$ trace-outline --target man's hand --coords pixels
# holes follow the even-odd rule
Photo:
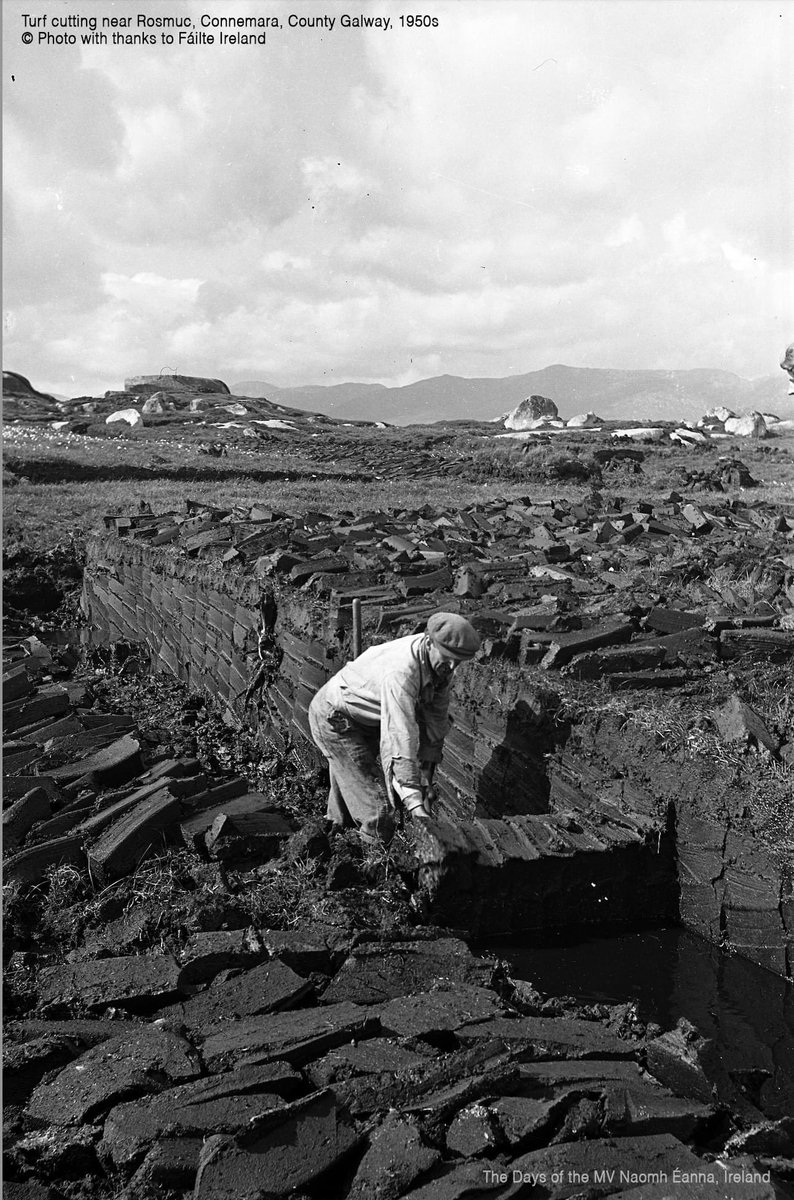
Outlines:
[[[432,810],[437,798],[437,791],[434,782],[435,769],[436,765],[434,762],[423,762],[421,768],[422,793],[424,804],[431,816]]]

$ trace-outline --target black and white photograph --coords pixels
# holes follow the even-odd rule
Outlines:
[[[794,2],[777,0],[3,0],[3,869],[3,1196],[14,1200],[794,1200]]]

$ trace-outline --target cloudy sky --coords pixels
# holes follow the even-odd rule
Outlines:
[[[553,364],[629,368],[721,367],[749,377],[775,373],[782,349],[794,337],[792,256],[794,2],[786,0],[359,0],[158,0],[4,0],[4,366],[28,376],[36,387],[71,396],[119,388],[127,375],[164,371],[290,385],[351,380],[402,384],[433,375],[501,376]],[[161,45],[159,31],[137,25],[137,16],[189,18],[198,32],[202,15],[278,18],[264,45],[229,45],[192,45]],[[128,32],[154,32],[157,46],[81,45],[87,19],[132,16]],[[342,28],[342,17],[388,17],[391,29]],[[335,19],[334,28],[289,28],[289,17]],[[437,24],[403,29],[398,18],[417,13]],[[54,45],[42,35],[76,37],[77,45]]]

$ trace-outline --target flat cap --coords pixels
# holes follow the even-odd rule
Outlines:
[[[438,611],[430,616],[427,623],[427,633],[435,644],[445,653],[462,660],[472,658],[480,648],[480,638],[471,624],[459,614]]]

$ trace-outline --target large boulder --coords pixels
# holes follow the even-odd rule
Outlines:
[[[124,385],[125,391],[146,393],[159,392],[189,394],[215,394],[232,395],[229,388],[222,380],[203,377],[161,374],[153,376],[138,376],[125,379]]]
[[[126,422],[131,428],[142,427],[144,423],[142,415],[137,409],[130,408],[115,411],[106,417],[105,422],[107,424],[119,422]]]
[[[680,443],[686,445],[707,445],[710,439],[703,433],[698,430],[694,430],[684,426],[682,426],[671,432],[669,436],[671,441]]]
[[[766,422],[760,412],[754,412],[738,417],[733,417],[726,420],[724,424],[725,432],[733,436],[764,438],[768,436]]]
[[[556,419],[559,415],[556,404],[550,399],[539,395],[532,395],[523,401],[509,413],[504,422],[505,429],[522,430],[538,427],[533,423],[544,417]]]
[[[699,424],[707,422],[711,423],[716,422],[724,423],[727,420],[736,416],[734,411],[724,406],[715,406],[708,409],[698,423]]]
[[[603,424],[603,419],[599,417],[591,410],[585,413],[576,415],[568,420],[566,424],[568,428],[591,428]]]
[[[147,414],[161,414],[165,412],[167,407],[173,407],[173,404],[169,405],[168,399],[165,392],[159,391],[150,395],[143,404],[141,411]]]

